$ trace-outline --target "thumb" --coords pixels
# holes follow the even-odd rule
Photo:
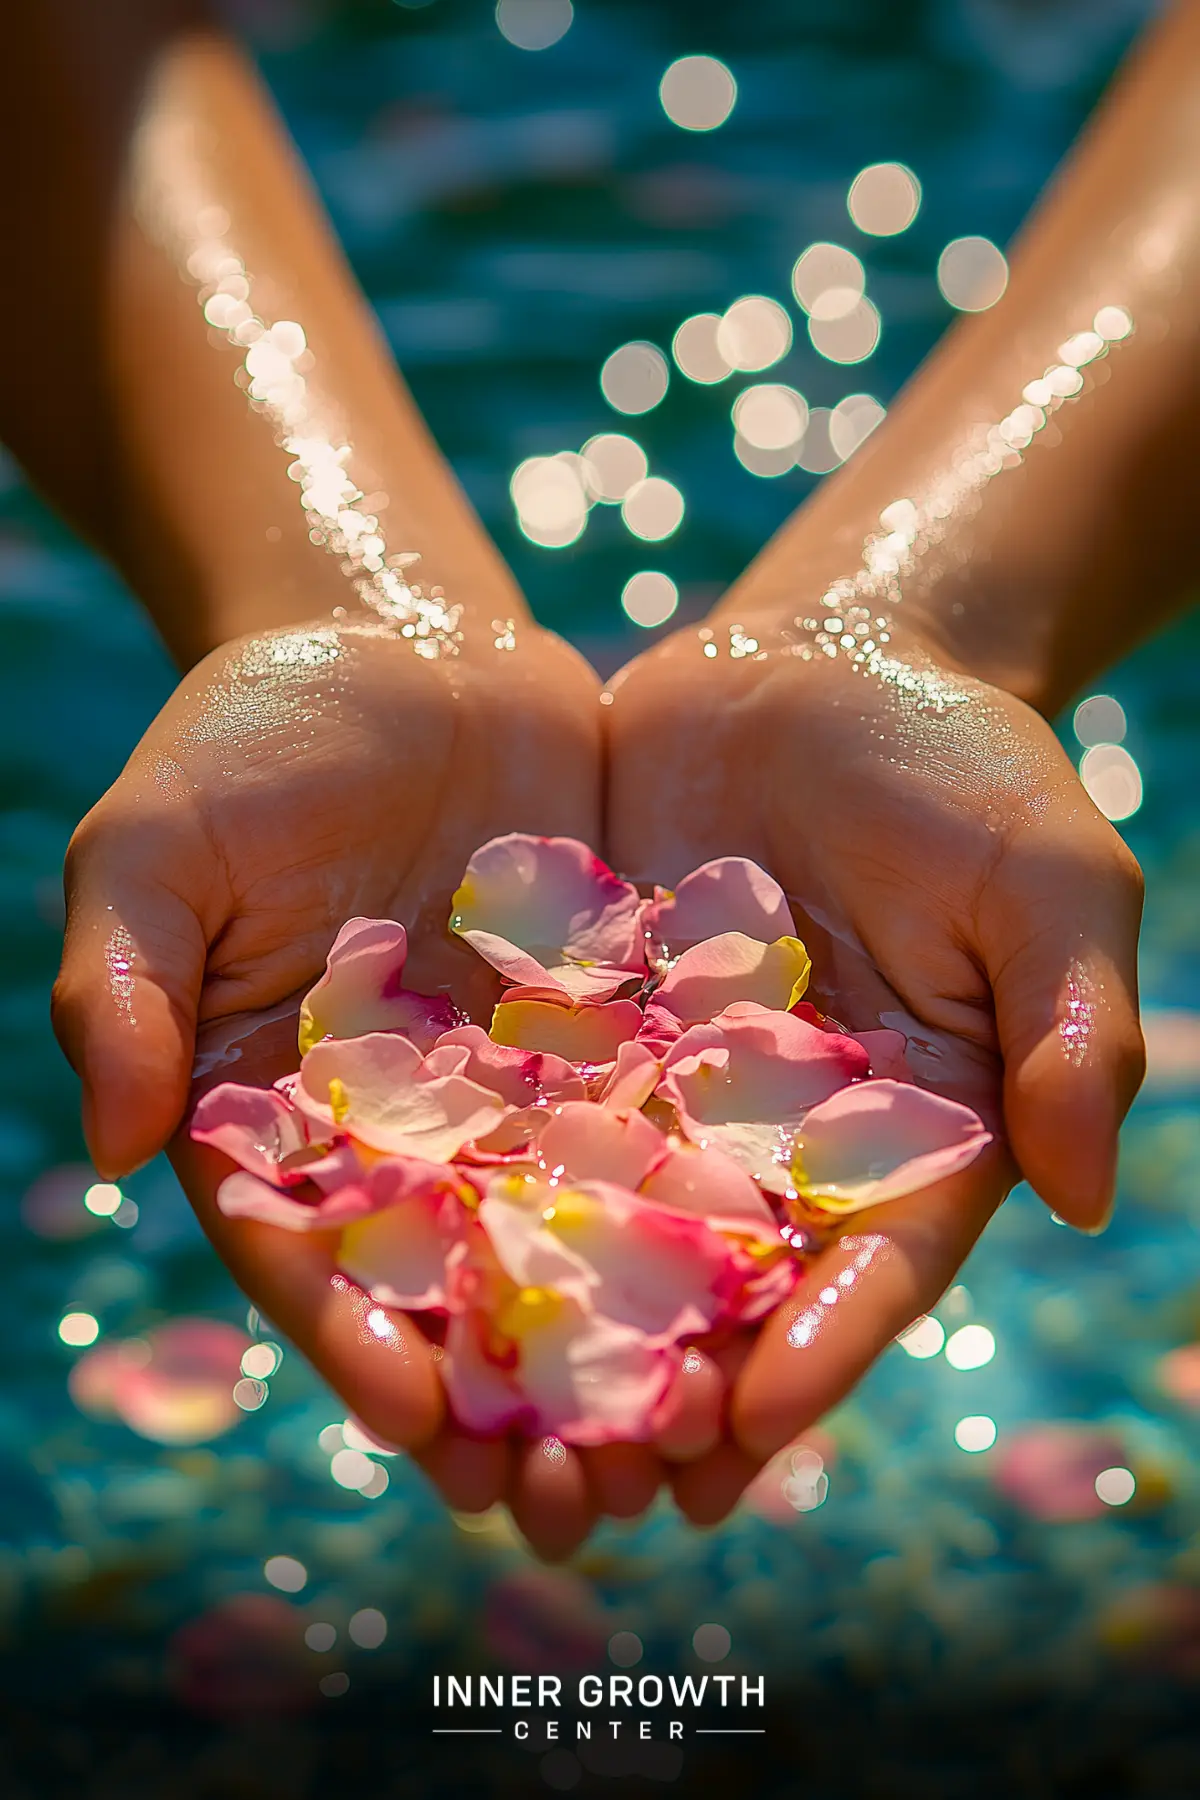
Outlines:
[[[82,1081],[83,1127],[91,1157],[100,1174],[113,1180],[127,1174],[163,1149],[185,1108],[192,1065],[197,1011],[207,952],[206,933],[184,892],[197,890],[201,866],[192,826],[179,816],[169,820],[127,815],[103,801],[79,826],[67,855],[67,926],[62,962],[52,997],[52,1020],[61,1046]]]
[[[1006,854],[985,895],[981,912],[981,949],[993,992],[998,1033],[1004,1064],[1004,1111],[1011,1147],[1023,1173],[1042,1199],[1070,1223],[1086,1230],[1101,1230],[1110,1217],[1115,1194],[1118,1130],[1144,1076],[1144,1047],[1138,1019],[1136,949],[1142,902],[1142,873],[1121,840],[1080,794],[1069,823],[1018,842]]]

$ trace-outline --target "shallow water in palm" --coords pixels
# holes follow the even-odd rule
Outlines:
[[[7,465],[0,494],[0,639],[5,667],[0,1139],[8,1284],[0,1420],[0,1656],[8,1702],[30,1702],[0,1759],[15,1793],[215,1793],[249,1744],[262,1770],[256,1793],[309,1794],[360,1769],[366,1727],[389,1760],[379,1792],[604,1791],[619,1773],[660,1783],[756,1779],[759,1793],[833,1793],[856,1779],[892,1793],[1195,1792],[1200,1758],[1186,1728],[1188,1690],[1200,1663],[1200,1319],[1200,821],[1195,620],[1148,647],[1111,674],[1145,799],[1122,827],[1149,875],[1143,981],[1151,1018],[1151,1077],[1127,1127],[1118,1220],[1099,1242],[1076,1237],[1020,1189],[922,1332],[890,1351],[851,1399],[715,1533],[691,1532],[664,1500],[641,1524],[605,1527],[567,1570],[538,1570],[500,1515],[455,1521],[417,1472],[342,1434],[337,1403],[234,1292],[161,1161],[90,1204],[73,1084],[45,1016],[60,934],[59,865],[71,826],[109,781],[172,683],[168,664],[128,593],[44,511]],[[1006,243],[1146,10],[1131,0],[953,0],[623,5],[584,1],[558,44],[530,53],[505,40],[489,7],[464,0],[243,0],[232,9],[251,37],[416,395],[541,615],[611,668],[647,637],[620,610],[624,585],[643,569],[667,573],[696,618],[818,477],[753,475],[734,457],[729,409],[738,381],[698,386],[674,370],[662,404],[630,417],[605,403],[598,372],[627,341],[669,346],[681,320],[759,292],[791,309],[797,342],[768,373],[822,408],[866,392],[885,405],[952,317],[934,276],[942,246],[970,233]],[[484,1667],[765,1673],[773,1702],[768,1739],[593,1746],[431,1737],[426,1672]],[[523,458],[573,449],[602,431],[626,431],[685,497],[683,524],[662,542],[632,537],[616,507],[595,506],[574,545],[545,549],[520,532],[507,483]],[[794,259],[819,238],[851,245],[864,261],[883,336],[868,361],[839,366],[813,351],[789,289]],[[662,113],[657,82],[671,59],[700,50],[725,59],[740,86],[732,117],[712,134],[682,133]],[[917,221],[895,238],[863,238],[846,217],[846,190],[860,167],[887,158],[908,164],[924,187]],[[125,1422],[96,1417],[97,1350],[133,1339],[126,1361],[178,1320],[226,1325],[177,1329]],[[312,1706],[288,1732],[238,1719],[246,1692],[269,1721],[279,1700]],[[180,1733],[195,1744],[188,1787],[172,1785]]]

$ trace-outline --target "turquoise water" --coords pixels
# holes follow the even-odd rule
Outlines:
[[[1121,1212],[1104,1240],[1078,1239],[1018,1190],[938,1312],[948,1331],[975,1321],[995,1333],[996,1356],[973,1372],[892,1350],[816,1442],[825,1466],[704,1535],[682,1527],[666,1502],[641,1526],[605,1529],[570,1569],[537,1571],[498,1518],[475,1530],[448,1518],[420,1476],[396,1461],[377,1499],[337,1486],[318,1435],[341,1411],[287,1348],[258,1410],[227,1413],[204,1443],[170,1446],[78,1409],[66,1382],[81,1353],[58,1340],[65,1312],[90,1311],[106,1340],[145,1336],[173,1317],[221,1320],[269,1339],[210,1255],[165,1165],[134,1176],[117,1222],[87,1214],[75,1088],[45,1021],[61,926],[58,867],[71,826],[111,778],[172,683],[170,667],[130,597],[5,468],[0,496],[0,640],[4,661],[0,1161],[9,1198],[2,1225],[9,1277],[0,1408],[0,1652],[10,1747],[0,1750],[4,1793],[224,1795],[252,1756],[258,1794],[304,1794],[365,1768],[380,1793],[608,1792],[624,1751],[442,1751],[421,1710],[428,1667],[605,1667],[614,1632],[637,1633],[645,1667],[767,1671],[778,1707],[757,1776],[762,1793],[1055,1793],[1183,1795],[1200,1787],[1200,1754],[1185,1725],[1200,1660],[1200,1436],[1196,1366],[1161,1360],[1200,1336],[1200,820],[1195,619],[1128,660],[1106,686],[1124,705],[1146,800],[1123,828],[1149,876],[1143,979],[1153,1017],[1151,1078],[1127,1128]],[[682,616],[697,614],[811,486],[811,476],[756,479],[733,459],[727,388],[697,389],[676,375],[661,407],[625,422],[601,398],[599,365],[623,341],[668,343],[681,318],[756,291],[788,301],[791,263],[812,238],[853,242],[884,320],[879,351],[853,370],[824,362],[801,340],[777,373],[818,406],[866,390],[886,404],[950,319],[932,272],[947,240],[976,231],[1004,244],[1076,130],[1145,9],[1140,4],[771,0],[751,7],[581,4],[562,42],[534,55],[505,43],[486,4],[244,0],[234,11],[249,33],[419,401],[542,616],[612,667],[640,636],[619,609],[621,587],[638,568],[662,568],[680,585]],[[629,429],[687,500],[683,528],[663,545],[641,546],[601,507],[569,550],[540,550],[518,532],[506,483],[522,457],[577,446],[600,429]],[[741,90],[730,122],[705,138],[676,131],[658,108],[657,79],[672,57],[701,49],[726,59]],[[861,240],[845,218],[845,190],[860,166],[883,157],[909,163],[925,190],[915,226],[893,240]],[[746,1779],[745,1750],[687,1754],[662,1743],[624,1771],[658,1783]],[[286,1699],[314,1703],[287,1731],[244,1723],[231,1699],[266,1666]],[[1126,1505],[1100,1504],[1090,1482],[1102,1467],[1129,1468],[1138,1487]],[[955,1446],[955,1423],[972,1414],[996,1421],[996,1448],[975,1456]],[[277,1593],[262,1569],[277,1554],[305,1564],[303,1590]],[[730,1633],[721,1663],[697,1661],[691,1635],[707,1623]],[[386,1616],[384,1643],[356,1642],[347,1621],[364,1607]],[[1083,1441],[1027,1436],[1064,1420],[1093,1428]],[[337,1632],[330,1650],[306,1648],[299,1634],[314,1621]],[[1081,1486],[1071,1523],[1035,1516]],[[257,1595],[251,1621],[221,1611],[237,1594]]]

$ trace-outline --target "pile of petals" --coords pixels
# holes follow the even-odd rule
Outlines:
[[[199,1102],[191,1133],[240,1165],[219,1187],[221,1210],[293,1231],[337,1232],[339,1267],[380,1305],[415,1311],[443,1347],[443,1373],[452,1410],[467,1429],[556,1435],[577,1445],[647,1437],[688,1345],[758,1321],[790,1295],[815,1232],[847,1214],[916,1191],[970,1163],[990,1139],[976,1113],[914,1084],[898,1031],[849,1032],[804,1000],[811,966],[780,887],[756,865],[739,857],[712,861],[647,901],[576,840],[512,835],[489,841],[470,859],[449,924],[506,982],[488,1030],[463,1020],[444,996],[426,997],[405,988],[406,929],[393,921],[353,919],[343,927],[300,1013],[300,1069],[266,1089],[223,1083]]]

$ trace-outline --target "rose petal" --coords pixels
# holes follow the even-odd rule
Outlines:
[[[657,1057],[661,1059],[686,1028],[683,1021],[667,1007],[652,998],[645,1006],[642,1023],[637,1035],[639,1043],[644,1045]]]
[[[473,855],[453,900],[450,928],[468,942],[510,982],[560,989],[573,997],[605,998],[645,968],[636,889],[621,880],[577,840],[512,834],[491,840]]]
[[[754,862],[741,857],[726,857],[707,862],[685,877],[674,892],[658,888],[654,900],[643,907],[642,926],[652,945],[664,945],[672,956],[708,938],[734,932],[765,943],[795,935],[795,925],[782,888]]]
[[[797,1136],[792,1178],[801,1196],[823,1210],[845,1214],[913,1192],[967,1167],[991,1140],[991,1134],[972,1109],[912,1084],[883,1079],[860,1082],[816,1106],[806,1116]]]
[[[673,1343],[679,1336],[707,1331],[722,1314],[729,1275],[729,1250],[724,1241],[701,1220],[671,1211],[611,1183],[598,1181],[558,1184],[504,1176],[491,1181],[478,1214],[502,1268],[520,1288],[554,1289],[589,1310],[638,1330],[657,1343]]]
[[[639,1111],[650,1098],[658,1084],[661,1074],[661,1061],[648,1047],[636,1039],[619,1045],[611,1071],[600,1085],[596,1098],[602,1105],[617,1110]]]
[[[770,1191],[785,1194],[791,1185],[790,1170],[793,1135],[806,1110],[868,1072],[867,1052],[852,1038],[829,1034],[788,1013],[743,1004],[731,1008],[709,1024],[687,1030],[667,1055],[661,1091],[675,1104],[684,1134],[703,1148],[713,1144]]]
[[[301,1002],[298,1037],[301,1055],[329,1035],[340,1040],[382,1030],[401,1030],[424,1050],[430,1047],[437,1035],[459,1023],[462,1016],[445,996],[426,997],[404,989],[401,980],[407,953],[406,928],[392,921],[354,918],[342,927],[327,957],[325,972]]]
[[[564,1104],[541,1131],[537,1145],[539,1163],[553,1176],[570,1182],[599,1180],[635,1190],[656,1162],[661,1160],[666,1147],[661,1133],[637,1112],[624,1114],[594,1103]]]
[[[642,1441],[650,1434],[649,1420],[671,1380],[678,1360],[672,1353],[649,1345],[640,1333],[599,1316],[585,1314],[574,1302],[536,1293],[514,1294],[501,1318],[516,1335],[505,1339],[481,1312],[450,1314],[442,1370],[450,1402],[458,1421],[469,1430],[491,1434],[519,1424],[529,1435],[553,1434],[568,1443],[593,1445],[611,1441]]]
[[[190,1129],[191,1138],[216,1148],[246,1170],[268,1182],[301,1180],[301,1173],[290,1177],[280,1169],[286,1160],[306,1150],[310,1144],[309,1121],[277,1090],[250,1087],[235,1083],[222,1083],[203,1094],[194,1112]]]
[[[710,1020],[737,1001],[752,1001],[769,1008],[786,1011],[802,996],[809,978],[810,960],[803,944],[796,937],[783,936],[768,945],[733,931],[708,940],[684,952],[672,966],[654,996],[657,1003],[687,1023]]]
[[[755,1182],[729,1157],[712,1147],[702,1151],[690,1144],[675,1144],[640,1183],[639,1191],[647,1197],[684,1212],[694,1213],[713,1222],[734,1223],[742,1229],[757,1229],[767,1241],[780,1239],[780,1225]]]
[[[399,1156],[413,1156],[436,1162],[447,1162],[467,1141],[494,1128],[507,1108],[495,1094],[459,1074],[442,1075],[432,1071],[408,1039],[385,1033],[374,1033],[352,1040],[326,1040],[314,1046],[303,1059],[296,1101],[308,1115],[331,1130],[335,1126],[370,1148]]]
[[[467,1025],[448,1031],[438,1041],[438,1051],[448,1047],[465,1048],[469,1055],[457,1072],[495,1093],[506,1103],[520,1108],[584,1099],[584,1081],[564,1057],[496,1042],[478,1025]]]
[[[447,1261],[461,1239],[467,1216],[456,1192],[457,1184],[453,1170],[407,1160],[379,1165],[373,1172],[372,1193],[380,1209],[349,1224],[342,1232],[337,1258],[339,1267],[381,1304],[418,1311],[447,1306]]]
[[[605,1002],[560,1003],[537,999],[509,998],[495,1007],[490,1032],[493,1042],[560,1057],[574,1065],[600,1066],[614,1061],[621,1045],[635,1038],[643,1017],[635,1001],[621,1000]]]
[[[372,1210],[373,1203],[365,1186],[345,1184],[332,1196],[305,1198],[302,1190],[282,1191],[246,1171],[239,1171],[225,1178],[217,1190],[217,1203],[224,1217],[248,1218],[294,1232],[335,1230],[349,1219],[360,1217]]]
[[[885,1028],[851,1034],[867,1052],[870,1060],[871,1077],[911,1083],[914,1078],[906,1058],[907,1038],[903,1032]]]

